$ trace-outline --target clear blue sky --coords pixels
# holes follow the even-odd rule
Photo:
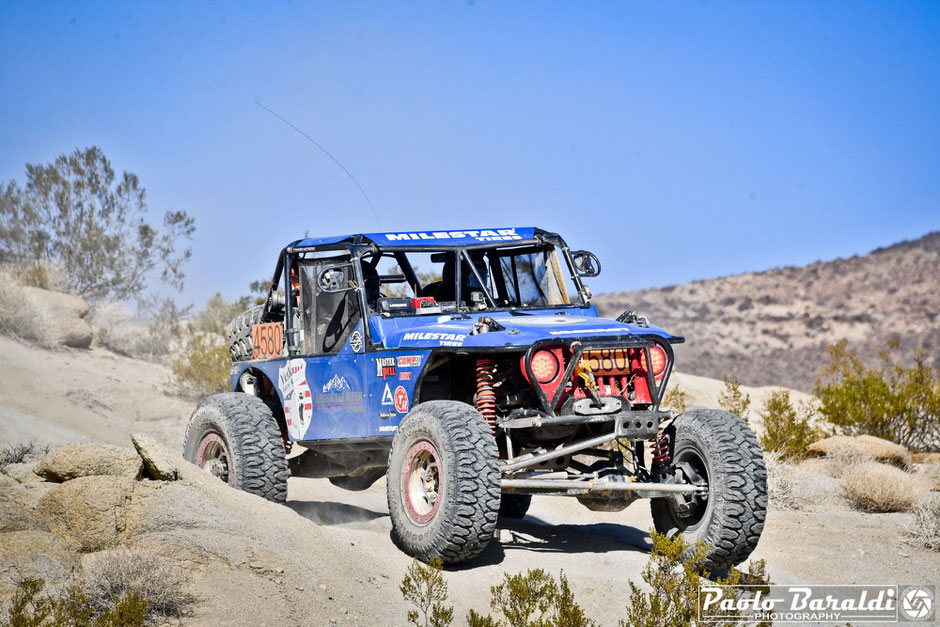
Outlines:
[[[666,284],[856,254],[940,228],[940,2],[499,2],[470,2],[278,3],[178,2],[3,2],[0,6],[0,179],[24,179],[24,166],[92,143],[101,146],[117,168],[136,172],[146,187],[152,213],[181,208],[197,218],[197,231],[184,300],[202,302],[213,290],[237,297],[251,280],[271,272],[279,247],[308,231],[314,235],[377,230],[374,217],[356,187],[324,154],[254,104],[257,97],[321,142],[357,177],[374,201],[386,230],[535,225],[561,232],[573,246],[593,249],[604,261],[604,274],[592,283],[595,292]]]

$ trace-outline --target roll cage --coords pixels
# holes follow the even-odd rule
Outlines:
[[[268,314],[276,307],[283,306],[285,320],[291,320],[295,310],[294,298],[278,298],[279,285],[283,283],[284,295],[292,293],[291,275],[283,269],[293,267],[293,261],[299,254],[328,252],[347,253],[350,257],[358,303],[364,318],[379,315],[370,306],[364,289],[366,282],[362,270],[362,258],[390,253],[396,258],[407,282],[415,289],[421,284],[405,253],[453,252],[455,256],[455,272],[456,314],[470,314],[470,308],[462,303],[463,268],[465,264],[475,276],[487,304],[487,311],[517,311],[519,305],[499,306],[487,287],[487,283],[480,274],[471,257],[473,252],[497,250],[501,248],[523,248],[527,246],[551,246],[562,252],[571,282],[575,285],[577,303],[525,307],[526,310],[550,309],[586,307],[590,302],[591,292],[576,270],[571,249],[560,235],[536,228],[532,238],[508,241],[483,242],[474,244],[450,244],[436,242],[432,245],[399,245],[384,247],[362,234],[354,235],[339,241],[308,246],[301,244],[306,240],[298,240],[288,245],[280,252],[266,300],[264,314]],[[299,352],[296,329],[286,328],[285,340],[289,357]],[[367,346],[374,346],[369,323],[364,323],[363,330]]]

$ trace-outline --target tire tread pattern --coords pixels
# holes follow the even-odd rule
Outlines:
[[[424,561],[437,557],[446,563],[460,563],[470,560],[481,552],[493,537],[496,528],[500,505],[500,473],[498,465],[498,449],[490,428],[481,414],[469,405],[455,401],[429,401],[417,405],[403,420],[389,453],[388,484],[388,499],[396,540],[410,554]],[[450,481],[451,486],[448,501],[442,504],[438,514],[440,524],[431,523],[428,527],[433,537],[418,536],[409,532],[396,518],[404,516],[400,483],[400,469],[393,461],[397,453],[403,456],[406,451],[399,450],[408,442],[406,436],[412,428],[420,429],[436,421],[445,435],[445,441],[434,443],[440,450],[441,446],[453,453],[454,464],[445,479]]]
[[[710,409],[688,411],[677,417],[674,423],[678,439],[683,429],[694,431],[706,444],[715,476],[709,478],[709,498],[714,507],[711,519],[701,535],[709,545],[705,566],[711,572],[719,572],[744,562],[756,547],[765,523],[768,498],[766,472],[762,451],[755,434],[744,420],[728,412]],[[669,507],[665,499],[653,499],[651,505],[655,528],[660,533],[669,533],[676,530],[673,518],[668,515]],[[696,538],[686,536],[686,540],[694,542]]]
[[[191,418],[184,437],[183,456],[195,464],[200,439],[205,435],[207,426],[214,426],[224,438],[232,455],[235,473],[234,487],[274,502],[283,503],[287,501],[287,482],[289,471],[280,430],[270,409],[261,399],[246,393],[233,392],[213,395],[206,398],[198,405]]]

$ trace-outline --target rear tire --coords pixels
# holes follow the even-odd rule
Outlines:
[[[760,537],[766,516],[767,500],[766,470],[761,448],[754,433],[742,419],[728,412],[718,410],[705,409],[688,411],[675,418],[672,463],[686,462],[707,480],[709,491],[706,498],[695,501],[691,511],[681,512],[674,497],[651,499],[651,510],[656,531],[671,536],[681,533],[690,545],[702,539],[708,546],[705,567],[710,572],[720,572],[745,561],[755,548]]]
[[[228,325],[227,334],[231,359],[235,362],[250,360],[253,356],[254,350],[252,335],[252,326],[263,323],[264,306],[260,305],[251,308],[235,317]]]
[[[201,402],[191,416],[184,439],[183,457],[231,486],[275,502],[284,503],[287,497],[287,479],[289,474],[284,445],[278,425],[271,411],[260,398],[244,393],[224,393],[208,397]]]
[[[526,514],[531,504],[532,495],[524,494],[502,493],[501,498],[499,512],[500,517],[511,519],[522,519]]]
[[[497,444],[484,416],[468,404],[454,401],[429,401],[416,406],[403,419],[393,439],[387,474],[387,494],[394,539],[405,552],[423,561],[439,558],[447,564],[469,561],[484,549],[494,534],[500,505],[500,476]]]

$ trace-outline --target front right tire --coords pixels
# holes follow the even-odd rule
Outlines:
[[[476,409],[465,403],[441,400],[419,403],[403,419],[393,439],[387,473],[387,497],[395,542],[407,553],[425,562],[438,557],[445,563],[466,562],[482,552],[493,536],[500,507],[500,475],[496,442],[487,422]]]
[[[656,532],[671,536],[682,533],[686,541],[693,545],[701,539],[707,546],[706,569],[711,572],[721,572],[746,560],[756,547],[765,522],[768,496],[766,471],[761,448],[754,433],[744,420],[726,411],[703,409],[688,411],[678,416],[672,424],[673,432],[672,463],[683,465],[707,483],[708,494],[691,498],[691,506],[679,507],[675,496],[651,499],[651,511]]]

